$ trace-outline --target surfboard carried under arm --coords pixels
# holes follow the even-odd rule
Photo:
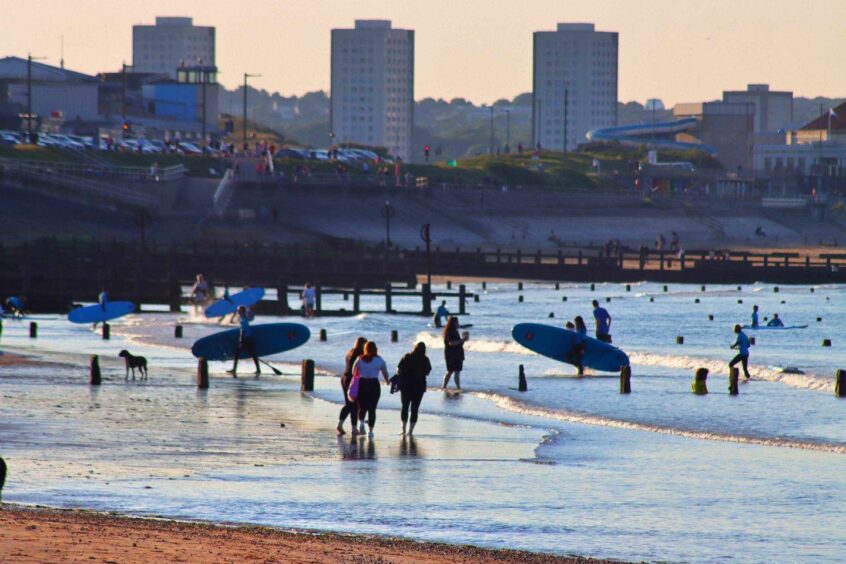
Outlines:
[[[126,301],[111,301],[104,304],[98,304],[75,308],[68,315],[68,320],[73,323],[82,324],[104,322],[124,316],[135,311],[136,307],[134,303]]]
[[[250,288],[233,294],[227,299],[218,300],[207,308],[204,313],[207,318],[221,317],[227,315],[235,313],[239,306],[251,307],[260,301],[264,296],[265,292],[263,288]]]
[[[618,372],[624,366],[630,365],[628,356],[618,348],[588,336],[580,336],[575,332],[563,328],[535,323],[521,323],[514,326],[512,330],[512,335],[515,341],[526,348],[549,358],[576,366],[574,352],[580,338],[584,344],[584,351],[581,359],[582,365],[596,370],[610,372]]]
[[[296,323],[273,323],[251,326],[255,352],[257,357],[263,357],[288,351],[296,348],[307,342],[310,337],[310,331],[307,326]],[[192,347],[192,354],[198,358],[202,357],[210,361],[224,361],[233,359],[238,348],[240,336],[240,329],[230,329],[204,337],[196,341]],[[244,349],[238,357],[242,359],[249,358],[249,352]]]

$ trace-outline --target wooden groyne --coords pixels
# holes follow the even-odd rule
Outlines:
[[[46,311],[66,311],[73,302],[93,301],[102,287],[109,290],[112,299],[126,299],[145,304],[166,304],[175,310],[185,299],[184,290],[200,272],[215,286],[259,286],[276,289],[286,296],[307,282],[320,286],[323,294],[340,292],[352,298],[348,312],[360,312],[356,298],[377,293],[385,298],[389,311],[391,298],[411,295],[421,298],[420,314],[426,312],[423,288],[418,290],[417,277],[427,272],[427,257],[424,250],[385,249],[359,246],[337,249],[304,249],[258,244],[146,245],[119,243],[98,244],[50,240],[13,247],[0,247],[0,296],[24,295],[35,310]],[[793,252],[753,253],[700,250],[677,253],[627,250],[612,252],[602,248],[564,249],[554,252],[493,249],[434,249],[431,253],[431,273],[436,275],[573,282],[636,282],[749,284],[757,281],[786,284],[846,283],[846,253],[833,253],[810,257]],[[273,307],[280,311],[291,310],[285,299]],[[393,288],[405,285],[406,291]]]

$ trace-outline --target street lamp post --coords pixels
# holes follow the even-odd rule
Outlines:
[[[431,243],[430,224],[427,223],[422,225],[420,233],[421,239],[426,243],[426,258],[427,282],[424,289],[423,306],[423,313],[427,315],[431,315],[431,248]]]
[[[252,74],[244,73],[243,110],[243,144],[246,152],[247,140],[247,82],[248,78],[259,77],[262,75],[256,74]]]
[[[490,107],[490,143],[489,154],[492,155],[494,154],[494,107],[492,104]]]
[[[507,122],[506,145],[506,152],[510,153],[510,109],[505,109],[505,113],[506,111]]]
[[[381,215],[385,218],[386,232],[386,248],[390,248],[392,245],[390,237],[390,223],[391,217],[395,216],[395,208],[386,200],[384,205],[381,210]]]
[[[27,65],[27,141],[32,144],[32,62],[35,60],[43,59],[43,57],[34,57],[30,54],[28,54]]]

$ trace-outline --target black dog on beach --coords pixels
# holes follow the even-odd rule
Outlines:
[[[135,369],[138,368],[141,376],[146,380],[147,378],[147,361],[145,357],[141,356],[135,356],[131,354],[126,350],[121,350],[119,356],[125,358],[126,372],[125,379],[128,379],[130,370],[132,371],[133,381],[135,378]]]

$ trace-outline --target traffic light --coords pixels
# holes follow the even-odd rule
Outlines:
[[[131,133],[132,129],[131,128],[131,123],[129,122],[124,122],[122,125],[122,131],[124,134]]]
[[[424,148],[424,156],[427,163],[428,163],[429,158],[430,154],[430,147],[429,145],[425,145]]]

